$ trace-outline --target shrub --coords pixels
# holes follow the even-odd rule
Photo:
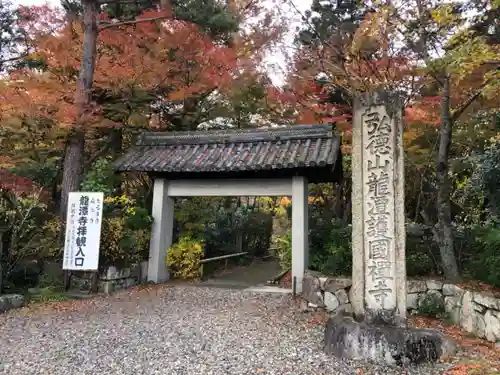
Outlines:
[[[37,261],[46,256],[44,249],[41,245],[45,237],[44,226],[46,222],[50,217],[46,210],[46,205],[41,198],[42,191],[26,194],[17,193],[0,189],[0,230],[2,234],[3,249],[0,259],[3,277],[7,284],[16,287],[21,287],[27,283],[31,285],[36,284],[39,271],[38,266],[32,261]],[[2,280],[0,280],[0,291],[2,288]]]
[[[500,273],[497,271],[500,270],[500,229],[493,224],[489,226],[475,229],[476,241],[474,248],[473,254],[467,265],[468,270],[475,279],[500,287]]]
[[[437,318],[441,318],[445,317],[445,311],[444,300],[441,295],[431,294],[426,294],[419,302],[418,313],[419,315],[428,317]]]
[[[116,178],[111,163],[108,159],[104,158],[100,158],[93,164],[92,168],[86,175],[81,185],[81,191],[90,192],[102,192],[106,195],[113,195],[113,188]]]
[[[352,266],[352,252],[351,237],[352,227],[343,220],[335,219],[331,219],[329,231],[324,234],[322,247],[317,245],[311,249],[311,256],[310,267],[323,273],[333,276],[343,276],[351,274]]]
[[[204,255],[204,242],[203,240],[187,235],[189,236],[181,236],[178,242],[176,243],[167,250],[167,256],[166,263],[173,277],[185,279],[195,279],[200,277],[200,261]]]
[[[281,268],[285,270],[291,269],[292,263],[292,239],[291,232],[287,232],[286,234],[279,236],[275,237],[274,241],[276,245],[276,256],[278,257]]]
[[[120,267],[123,267],[135,264],[147,258],[152,219],[144,208],[136,207],[134,201],[123,194],[122,196],[110,197],[105,198],[104,202],[102,227],[101,231],[100,256],[99,263],[102,268],[112,265]]]

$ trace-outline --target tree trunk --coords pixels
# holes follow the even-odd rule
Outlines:
[[[78,191],[81,180],[82,165],[84,157],[85,135],[83,131],[79,129],[74,129],[68,137],[64,159],[63,170],[63,174],[61,194],[61,201],[59,207],[61,218],[65,219],[68,202],[68,194],[71,192]]]
[[[449,78],[445,76],[441,106],[440,136],[436,170],[436,175],[438,183],[437,206],[438,225],[437,238],[445,277],[451,281],[455,282],[460,280],[460,275],[454,251],[454,244],[451,220],[451,189],[449,177],[449,155],[452,138],[452,126]]]
[[[78,191],[81,178],[84,157],[85,141],[85,132],[84,127],[88,116],[91,111],[91,94],[96,57],[96,48],[98,31],[97,22],[98,6],[96,0],[82,0],[83,12],[83,27],[84,27],[82,60],[75,95],[75,104],[77,115],[74,126],[68,138],[64,159],[62,188],[61,195],[60,214],[63,219],[67,211],[68,197],[69,192]]]
[[[2,270],[3,262],[3,238],[2,240],[3,234],[1,227],[0,230],[0,295],[2,294],[3,288],[3,274]]]

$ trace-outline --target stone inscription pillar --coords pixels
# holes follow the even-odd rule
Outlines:
[[[353,179],[352,200],[353,208],[352,212],[353,280],[351,295],[354,312],[358,319],[363,319],[369,323],[381,323],[399,325],[404,325],[406,320],[406,279],[405,256],[404,195],[404,172],[402,106],[386,92],[360,94],[355,98],[354,113],[352,161]]]

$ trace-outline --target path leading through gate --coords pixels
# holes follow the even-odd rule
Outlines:
[[[199,283],[200,286],[218,287],[235,289],[262,288],[266,288],[270,290],[277,289],[274,287],[270,287],[267,282],[274,279],[281,271],[281,268],[277,260],[272,258],[264,260],[259,259],[246,266],[234,267],[210,277],[206,280]]]

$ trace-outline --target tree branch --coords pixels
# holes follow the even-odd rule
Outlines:
[[[6,63],[15,61],[20,60],[29,56],[31,54],[29,53],[24,53],[24,54],[14,57],[4,59],[0,59],[0,66]]]
[[[128,21],[117,22],[113,23],[107,23],[99,27],[99,31],[101,31],[109,28],[135,24],[142,22],[151,22],[153,21],[165,19],[169,17],[168,15],[163,15],[161,16],[148,18],[140,19],[136,19]],[[101,23],[102,25],[102,20]]]
[[[83,168],[84,171],[88,170],[95,161],[100,157],[106,153],[109,149],[111,145],[111,142],[108,141],[104,146],[88,159]]]
[[[475,93],[470,96],[456,109],[452,111],[451,120],[453,124],[464,112],[482,93],[485,88],[492,81],[491,79],[486,81],[478,88],[478,89]]]

